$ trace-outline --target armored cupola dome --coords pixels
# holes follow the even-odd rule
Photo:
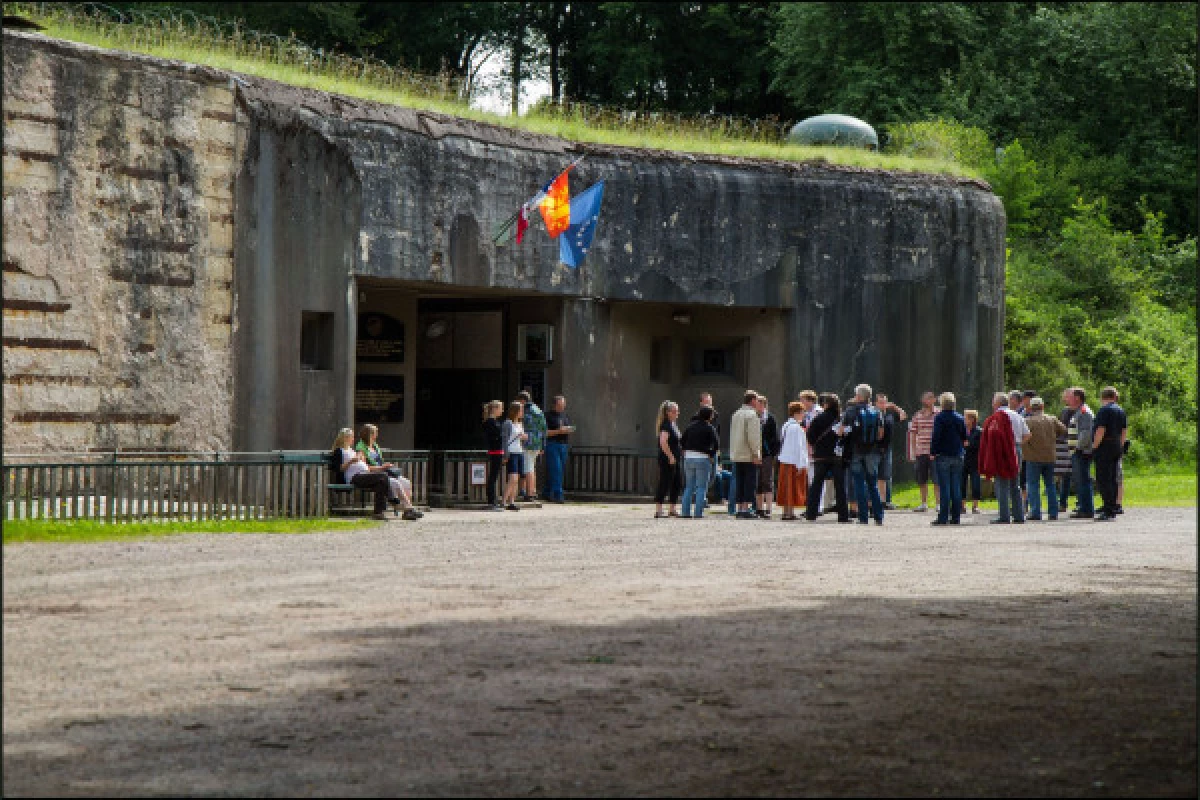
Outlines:
[[[861,119],[839,114],[823,114],[803,120],[792,127],[787,138],[790,143],[804,145],[826,145],[863,148],[869,150],[878,150],[879,144],[878,137],[873,127]]]

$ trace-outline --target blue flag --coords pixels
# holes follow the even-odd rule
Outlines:
[[[604,187],[604,181],[600,181],[585,191],[570,200],[570,224],[560,237],[560,261],[572,268],[577,268],[583,261],[591,245],[597,225]]]

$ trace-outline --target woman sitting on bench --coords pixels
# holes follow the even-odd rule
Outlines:
[[[353,449],[354,433],[350,428],[343,428],[336,437],[331,451],[331,463],[344,482],[361,489],[374,491],[374,519],[387,520],[385,512],[391,491],[391,486],[386,473],[370,471],[364,458]],[[397,497],[393,502],[399,502]]]
[[[398,467],[392,463],[383,461],[381,450],[377,443],[378,429],[373,423],[360,426],[359,439],[354,449],[365,458],[369,471],[387,473],[390,481],[392,502],[398,502],[394,499],[398,497],[406,512],[412,511],[416,518],[422,517],[423,513],[415,510],[412,504],[411,481],[403,476]]]

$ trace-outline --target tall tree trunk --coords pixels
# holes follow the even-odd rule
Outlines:
[[[559,51],[563,35],[564,13],[564,3],[557,2],[552,3],[550,23],[547,27],[547,40],[549,51],[549,67],[551,86],[551,99],[554,104],[560,104],[562,100],[562,92],[561,79],[559,73]]]
[[[511,95],[511,114],[515,117],[519,115],[521,76],[525,35],[525,4],[520,2],[516,17],[512,40],[511,63],[512,82]]]

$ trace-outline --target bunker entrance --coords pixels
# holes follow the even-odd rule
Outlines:
[[[359,283],[354,398],[355,426],[370,422],[380,427],[380,441],[387,447],[438,450],[477,450],[482,448],[481,405],[490,400],[511,401],[520,390],[527,389],[541,408],[560,388],[562,379],[559,340],[562,300],[554,297],[457,292],[396,283]]]

